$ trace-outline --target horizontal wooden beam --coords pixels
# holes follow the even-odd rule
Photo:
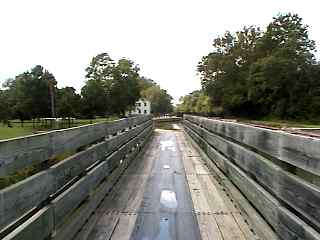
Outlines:
[[[266,158],[242,146],[232,142],[212,133],[205,129],[186,121],[185,124],[192,129],[208,143],[225,156],[231,161],[232,161],[254,179],[268,191],[298,212],[303,219],[308,221],[316,228],[320,231],[320,189],[298,177],[284,170]]]
[[[244,144],[272,157],[302,169],[313,174],[320,176],[320,139],[318,138],[309,137],[291,134],[280,130],[274,130],[256,127],[244,124],[233,122],[229,122],[188,115],[185,115],[184,118],[193,123],[203,127],[213,133],[230,138],[242,144]]]
[[[304,200],[304,206],[308,206],[308,194],[304,195],[300,192],[300,199],[296,199],[296,204],[291,195],[284,197],[289,192],[297,192],[296,186],[291,182],[283,180],[292,177],[291,175],[286,173],[281,169],[254,153],[250,154],[249,150],[214,135],[194,124],[185,122],[185,130],[217,166],[228,177],[263,216],[266,220],[273,228],[279,237],[283,239],[320,239],[319,233],[309,225],[283,205],[281,201],[286,200],[298,209]],[[317,224],[318,219],[311,219],[313,213],[305,208],[299,212],[310,220]],[[307,187],[311,187],[306,182],[298,181],[294,177],[290,179],[304,187],[304,191],[310,191]],[[270,187],[275,187],[273,194],[270,194]],[[311,198],[311,204],[316,203]]]
[[[0,140],[0,178],[16,172],[26,167],[43,162],[61,154],[67,152],[71,152],[89,144],[91,144],[108,136],[140,124],[149,120],[151,120],[151,116],[147,115],[145,116],[141,116],[123,119],[108,123],[100,123],[53,131],[46,133],[6,140]]]
[[[56,197],[60,200],[64,196],[66,200],[70,195],[70,201],[65,201],[69,203],[62,204],[67,210],[71,212],[73,207],[83,200],[90,194],[88,187],[100,182],[101,178],[105,178],[111,171],[112,167],[115,168],[121,164],[120,160],[127,154],[152,130],[152,120],[145,122],[139,122],[140,125],[127,130],[90,147],[62,161],[46,170],[32,176],[20,182],[0,191],[0,233],[14,227],[17,221],[22,221],[18,219],[29,212],[29,211],[42,205],[51,200],[52,196]],[[58,214],[60,211],[56,212],[56,219],[63,219],[63,214]],[[70,179],[74,182],[70,186]],[[89,166],[94,166],[92,171]],[[96,169],[99,165],[101,168]]]

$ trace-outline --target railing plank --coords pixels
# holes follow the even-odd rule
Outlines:
[[[53,225],[54,225],[52,208],[49,206],[42,209],[37,213],[7,236],[2,239],[5,240],[33,240],[35,239],[40,240],[44,240],[48,239],[51,234],[53,230]]]
[[[193,124],[186,122],[187,126],[194,130],[205,140],[212,146],[224,154],[228,159],[233,160],[236,164],[238,166],[254,177],[256,181],[264,186],[268,191],[272,193],[301,214],[302,217],[309,221],[318,229],[320,229],[320,189],[316,186],[309,183],[285,171],[267,159],[241,146],[227,140]]]
[[[273,196],[269,193],[261,186],[253,180],[243,171],[237,166],[208,144],[208,142],[201,138],[200,134],[197,134],[202,132],[198,129],[198,133],[197,132],[191,129],[189,124],[185,124],[185,130],[199,145],[226,175],[241,191],[246,197],[259,211],[274,229],[281,238],[286,239],[309,239],[311,240],[320,239],[320,234],[287,209]],[[233,151],[229,149],[230,152]]]
[[[40,163],[65,152],[71,152],[83,146],[93,143],[106,136],[110,135],[146,121],[151,120],[151,116],[142,116],[126,119],[117,120],[111,123],[100,123],[66,129],[53,131],[46,133],[6,140],[0,140],[0,177],[15,173],[15,172],[33,164]]]
[[[52,239],[57,240],[72,239],[76,234],[83,226],[86,221],[90,216],[94,210],[98,207],[98,205],[102,200],[113,185],[115,181],[119,178],[121,174],[135,157],[139,149],[137,148],[132,152],[131,152],[127,158],[125,158],[123,163],[111,173],[101,185],[92,193],[90,198],[81,206],[74,212],[68,215],[66,219],[64,224],[62,224],[60,228],[57,229],[55,234]],[[136,144],[138,138],[145,139],[148,134],[150,134],[151,127],[147,127],[137,138],[131,141],[126,145],[129,145],[129,148]],[[118,154],[114,152],[113,156],[109,156],[110,160],[112,158],[119,159],[120,155],[116,155]]]
[[[118,168],[110,174],[106,180],[109,184],[102,188],[108,191],[113,186],[115,181],[119,178],[120,175],[123,171],[130,163],[130,161],[131,161],[136,158],[136,157],[139,152],[139,148],[143,147],[145,145],[149,138],[151,134],[151,130],[152,128],[148,129],[147,129],[140,135],[140,144],[138,148],[134,148],[136,149],[131,153],[129,157],[124,160],[124,164],[119,168]],[[75,240],[82,239],[86,239],[86,237],[92,227],[96,222],[94,219],[96,219],[96,216],[92,215],[86,222],[86,223],[76,235],[74,239]]]
[[[46,172],[41,172],[23,181],[9,187],[0,191],[0,229],[5,226],[12,222],[24,214],[28,211],[37,206],[43,201],[49,198],[49,194],[53,191],[53,186],[51,183],[55,181],[49,171]]]
[[[279,130],[274,130],[256,127],[238,123],[228,122],[187,115],[184,118],[198,125],[201,125],[208,130],[214,133],[228,137],[240,143],[245,144],[273,157],[314,174],[320,176],[320,139],[309,137],[290,134]]]
[[[80,204],[82,202],[89,196],[90,192],[94,190],[106,176],[108,173],[108,166],[107,162],[102,162],[83,177],[66,191],[64,192],[55,199],[52,202],[54,210],[55,224],[58,227],[70,213],[71,214]]]
[[[125,150],[128,148],[121,145],[128,141],[131,148],[135,143],[128,140],[137,138],[135,141],[140,141],[139,133],[142,137],[146,130],[150,131],[152,121],[150,120],[128,131],[124,132],[112,138],[107,139],[103,142],[94,145],[54,165],[48,169],[0,191],[0,229],[2,229],[10,224],[27,212],[49,198],[49,196],[53,194],[73,178],[84,172],[86,168],[95,163],[102,160],[103,161],[107,155],[119,148],[124,150],[118,152],[122,157],[126,154]],[[115,168],[119,163],[119,161],[115,163]],[[121,139],[120,141],[114,139]]]

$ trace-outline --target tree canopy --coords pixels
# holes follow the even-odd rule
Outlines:
[[[315,42],[309,39],[308,26],[303,24],[302,19],[296,14],[289,13],[277,15],[264,31],[255,26],[245,27],[241,30],[234,33],[228,31],[221,37],[216,38],[213,43],[213,51],[203,57],[198,66],[203,91],[210,99],[212,109],[220,108],[225,114],[238,116],[253,117],[273,116],[279,118],[310,118],[319,117],[319,108],[314,107],[319,105],[319,96],[320,80],[318,76],[320,66],[314,59]]]
[[[177,112],[192,113],[200,113],[205,115],[213,111],[211,104],[210,99],[203,91],[198,90],[191,93],[180,98],[179,101],[180,102],[177,106],[176,110]]]
[[[75,89],[72,87],[63,87],[65,88],[57,89],[56,100],[57,104],[57,116],[62,117],[77,117],[81,116],[82,110],[82,102],[81,95],[77,94]]]
[[[161,115],[168,113],[170,113],[173,111],[172,98],[167,92],[166,90],[162,89],[158,85],[154,85],[150,87],[149,87],[142,91],[142,97],[150,101],[151,103],[151,109],[152,113],[156,114]]]
[[[116,63],[113,61],[107,53],[101,53],[94,57],[93,58],[89,66],[86,70],[86,83],[81,92],[83,96],[84,105],[88,108],[84,111],[89,115],[125,114],[125,111],[135,104],[135,103],[140,97],[140,89],[141,89],[139,81],[140,77],[139,72],[139,68],[133,61],[123,58]]]
[[[136,102],[141,96],[140,92],[141,90],[139,83],[140,77],[139,72],[140,70],[138,66],[134,64],[134,62],[124,58],[119,60],[114,70],[114,75],[113,82],[110,89],[110,96],[112,111],[117,114],[125,115],[125,111],[129,109],[130,107],[135,105]]]
[[[12,115],[12,117],[16,117],[22,119],[45,117],[52,117],[51,104],[51,100],[50,91],[55,91],[57,83],[54,76],[50,72],[46,70],[41,66],[37,65],[29,71],[23,73],[17,76],[13,79],[8,79],[4,84],[5,90],[2,91],[2,95],[6,96],[5,104],[9,107],[7,113]]]
[[[85,83],[79,95],[73,87],[68,87],[58,88],[56,79],[53,74],[40,65],[36,66],[30,70],[16,76],[15,78],[7,79],[0,90],[0,120],[4,120],[18,118],[22,120],[47,117],[70,117],[93,118],[96,116],[103,116],[116,114],[123,116],[127,110],[132,108],[140,97],[150,100],[152,104],[152,112],[160,114],[171,112],[173,108],[171,101],[172,97],[151,79],[141,76],[139,66],[132,61],[126,58],[122,58],[116,62],[106,53],[101,53],[92,58],[89,65],[86,69]]]

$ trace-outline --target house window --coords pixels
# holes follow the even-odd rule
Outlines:
[[[139,109],[138,108],[138,113],[141,114],[141,110]]]
[[[144,110],[144,114],[147,114],[147,110]]]
[[[144,106],[147,106],[147,104],[148,103],[144,102]]]

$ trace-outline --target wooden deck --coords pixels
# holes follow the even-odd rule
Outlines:
[[[147,147],[130,166],[87,224],[77,235],[76,239],[88,239],[92,240],[105,239],[137,239],[141,240],[200,239],[209,239],[226,240],[230,239],[249,240],[259,239],[254,230],[241,214],[240,209],[221,183],[215,178],[201,159],[199,154],[186,140],[183,131],[161,130],[156,130],[154,135]]]

